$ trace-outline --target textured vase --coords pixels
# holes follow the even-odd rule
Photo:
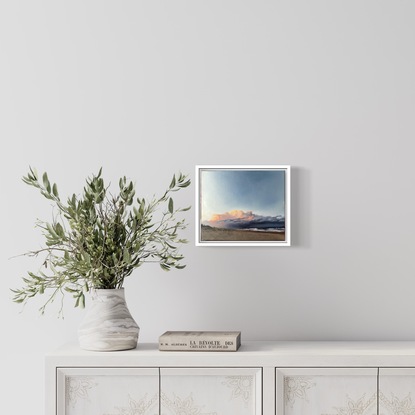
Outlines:
[[[92,292],[91,300],[87,306],[87,312],[78,330],[79,345],[82,349],[96,351],[112,351],[134,349],[137,345],[139,331],[139,327],[132,317],[128,309],[125,299],[124,289],[97,289]]]

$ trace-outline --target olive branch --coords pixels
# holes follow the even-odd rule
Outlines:
[[[37,250],[27,252],[23,255],[34,257],[44,255],[44,261],[38,273],[30,272],[23,278],[24,286],[20,289],[12,289],[14,294],[13,301],[20,303],[26,303],[28,299],[49,290],[50,296],[40,310],[43,315],[47,305],[59,294],[71,293],[75,300],[75,307],[85,305],[85,293],[93,289],[108,289],[121,288],[126,277],[145,262],[157,262],[163,270],[168,271],[173,268],[181,269],[186,266],[182,264],[183,256],[179,252],[179,245],[188,242],[178,236],[179,232],[186,229],[187,225],[184,220],[178,220],[176,215],[191,208],[175,208],[172,194],[190,185],[190,180],[183,174],[174,175],[168,188],[161,197],[154,197],[148,201],[143,198],[135,197],[135,185],[124,176],[119,179],[119,192],[115,195],[111,194],[102,177],[102,167],[96,175],[87,179],[81,196],[73,195],[67,199],[66,203],[61,200],[56,183],[51,183],[46,172],[40,178],[35,169],[30,168],[28,174],[22,178],[23,182],[38,189],[45,198],[52,201],[57,211],[51,222],[38,220],[35,227],[40,228],[45,239],[45,246]],[[155,213],[161,210],[161,215],[155,218]]]

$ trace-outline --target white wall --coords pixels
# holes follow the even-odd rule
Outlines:
[[[136,180],[139,195],[148,196],[164,190],[174,172],[181,170],[193,176],[195,164],[290,164],[292,168],[292,248],[226,247],[194,247],[193,210],[187,236],[192,242],[183,249],[188,266],[184,271],[167,273],[150,265],[137,270],[126,282],[128,304],[141,329],[141,342],[154,342],[167,329],[241,329],[244,339],[415,340],[415,286],[414,241],[415,229],[414,158],[415,60],[415,3],[411,1],[265,1],[198,0],[152,1],[13,1],[0,2],[0,93],[1,181],[3,194],[0,205],[2,222],[1,261],[3,280],[0,303],[2,332],[1,356],[2,376],[10,385],[2,395],[2,408],[11,408],[11,413],[43,413],[43,354],[68,341],[76,341],[76,331],[83,314],[67,300],[64,320],[56,320],[57,305],[41,318],[36,311],[42,303],[36,299],[20,314],[20,307],[11,302],[9,288],[19,286],[21,277],[34,266],[27,258],[8,259],[39,245],[42,239],[33,226],[36,218],[50,219],[50,204],[19,180],[30,165],[49,172],[64,194],[81,190],[84,178],[104,166],[104,177],[115,182],[124,174]],[[194,204],[194,186],[178,197],[183,205]]]

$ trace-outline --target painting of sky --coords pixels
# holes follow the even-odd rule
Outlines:
[[[246,230],[251,230],[283,232],[285,228],[285,171],[276,169],[203,169],[200,173],[200,202],[201,224],[215,228]]]

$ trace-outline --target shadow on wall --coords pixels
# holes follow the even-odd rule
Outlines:
[[[291,234],[292,246],[306,248],[310,248],[312,244],[311,239],[311,171],[301,167],[291,167]]]

